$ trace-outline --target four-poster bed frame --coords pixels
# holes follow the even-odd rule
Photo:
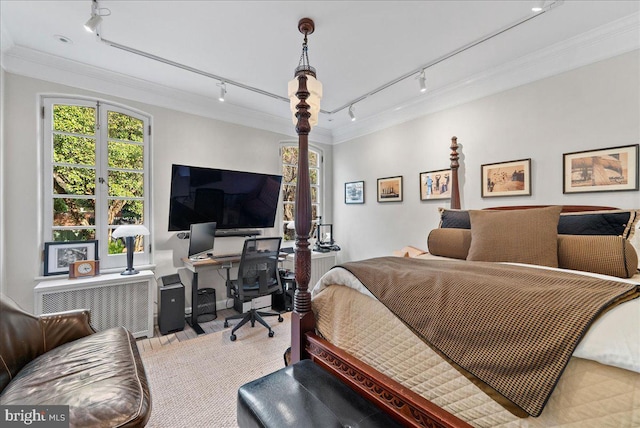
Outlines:
[[[362,396],[375,404],[403,425],[413,427],[452,428],[470,427],[469,424],[439,407],[435,404],[323,339],[315,335],[315,317],[312,311],[309,285],[311,269],[311,251],[309,245],[311,226],[311,194],[308,164],[308,138],[311,128],[309,119],[311,115],[307,100],[310,95],[307,85],[307,70],[298,70],[296,76],[298,83],[297,97],[299,101],[296,107],[296,131],[298,135],[298,163],[295,210],[295,229],[296,235],[295,258],[295,277],[297,284],[291,321],[291,349],[290,362],[295,363],[302,359],[310,359],[339,378]],[[459,160],[457,137],[451,137],[450,149],[451,185],[451,209],[461,209],[458,174]],[[611,207],[577,206],[563,206],[563,212],[570,212],[615,209]],[[299,30],[306,36],[314,31],[313,21],[305,17],[299,23]],[[513,206],[493,208],[494,209],[538,208],[542,206]]]

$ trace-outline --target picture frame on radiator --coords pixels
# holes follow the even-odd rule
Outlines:
[[[75,261],[90,260],[98,260],[98,240],[88,240],[84,241],[57,241],[44,243],[44,268],[43,272],[44,276],[68,274],[71,266]]]

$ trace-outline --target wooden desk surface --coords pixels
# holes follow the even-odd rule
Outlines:
[[[221,268],[225,265],[229,263],[236,263],[240,262],[241,258],[241,254],[220,254],[198,260],[191,260],[188,256],[181,259],[185,266],[191,270],[208,267],[217,268]],[[284,260],[288,254],[286,253],[279,253],[279,260]]]

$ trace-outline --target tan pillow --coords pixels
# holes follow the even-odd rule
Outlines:
[[[491,211],[469,210],[472,238],[467,260],[479,261],[510,262],[526,263],[554,267],[558,267],[557,246],[557,230],[561,206],[544,207],[546,208],[500,211]]]
[[[430,232],[427,240],[429,253],[434,255],[459,259],[466,260],[471,242],[471,230],[467,229],[453,229],[440,228],[435,229]]]
[[[597,273],[624,278],[629,278],[637,272],[638,266],[638,256],[634,248],[628,240],[620,236],[604,235],[600,236],[578,235],[558,235],[558,261],[559,267],[563,268]]]

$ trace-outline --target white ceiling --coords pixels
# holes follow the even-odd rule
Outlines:
[[[525,83],[640,47],[640,1],[564,1],[537,15],[530,10],[539,0],[511,1],[173,1],[100,0],[99,7],[110,9],[101,26],[101,40],[82,28],[92,9],[90,0],[44,1],[24,1],[0,0],[3,66],[7,71],[149,102],[140,92],[154,93],[155,103],[253,126],[294,134],[287,102],[228,85],[226,103],[218,103],[219,81],[109,46],[106,40],[283,97],[300,56],[302,37],[296,26],[301,17],[311,17],[317,28],[309,38],[309,58],[325,88],[321,109],[332,112],[392,81],[528,17],[534,18],[426,69],[428,93],[420,94],[416,74],[355,104],[358,121],[350,122],[346,108],[333,114],[322,114],[314,133],[319,141],[336,142],[423,114]],[[73,43],[61,43],[56,35],[66,36]]]

